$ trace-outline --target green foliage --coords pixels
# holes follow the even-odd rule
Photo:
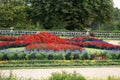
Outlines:
[[[25,56],[27,60],[31,60],[36,59],[35,53],[27,53],[29,54],[25,54],[27,55]]]
[[[98,59],[105,60],[110,59],[114,60],[116,59],[120,59],[120,52],[112,52],[114,51],[110,52],[105,51],[103,52],[35,52],[37,53],[33,52],[19,52],[21,53],[11,52],[10,53],[2,52],[0,54],[0,60],[94,60]]]
[[[49,0],[11,0],[9,1],[5,0],[1,0],[0,5],[0,27],[2,28],[6,28],[15,27],[15,29],[39,30],[49,29],[52,30],[60,30],[58,29],[66,30],[64,29],[71,30],[83,30],[92,26],[94,26],[94,28],[92,29],[117,29],[115,30],[120,29],[119,27],[120,23],[119,18],[119,10],[113,8],[113,1],[111,0],[89,0],[70,0],[72,1],[66,0],[57,0],[53,1]],[[110,24],[111,21],[113,21],[113,16],[115,16],[115,23]],[[102,27],[101,25],[105,24],[103,23],[107,23]],[[28,6],[28,2],[30,5],[32,6]],[[106,27],[106,25],[109,27],[109,28]],[[114,27],[112,26],[113,24],[114,26]]]
[[[42,24],[45,29],[51,29],[59,25],[60,24],[64,24],[63,26],[67,29],[71,30],[87,28],[90,27],[91,22],[95,21],[96,22],[99,24],[111,21],[113,17],[113,4],[112,0],[102,0],[104,1],[98,0],[70,0],[72,1],[66,0],[57,0],[53,1],[49,0],[45,1],[47,0],[41,0],[37,1],[33,0],[31,1],[32,7],[32,19],[36,22],[40,22],[38,23]]]
[[[9,53],[7,56],[9,60],[17,60],[18,58],[18,54],[16,53]]]
[[[56,53],[58,54],[54,55],[54,59],[57,60],[65,60],[65,53]]]
[[[120,78],[120,77],[109,76],[107,79],[108,80],[119,80]]]
[[[26,5],[25,5],[23,0],[11,0],[11,1],[7,3],[8,2],[4,3],[5,2],[1,3],[0,4],[0,20],[1,24],[0,22],[0,27],[7,28],[13,27],[26,25],[26,22],[27,24],[29,20],[26,18],[28,18],[27,9],[28,9]]]
[[[75,67],[80,66],[78,67],[83,66],[92,66],[90,67],[95,66],[119,66],[120,65],[120,61],[118,60],[12,60],[8,61],[4,61],[0,63],[1,70],[3,68],[4,69],[5,68],[9,68],[7,67],[12,68],[23,68],[21,67],[26,68],[31,68],[34,67],[32,68],[43,67]]]
[[[61,73],[52,73],[52,76],[47,80],[86,80],[85,77],[84,77],[81,75],[75,72],[73,73],[68,73],[64,71]]]
[[[3,56],[3,54],[0,54],[0,60],[2,60]]]
[[[68,52],[67,54],[66,52],[65,59],[68,60],[72,60],[74,56],[73,57],[72,52]]]
[[[19,53],[18,55],[18,59],[21,60],[23,60],[27,58],[25,56],[27,55],[24,53]]]
[[[62,71],[61,73],[55,72],[55,73],[52,73],[52,76],[51,77],[49,77],[47,79],[46,78],[37,79],[37,80],[87,80],[88,78],[86,78],[86,76],[83,76],[81,74],[74,72],[73,73],[67,73],[68,72]],[[9,73],[9,76],[5,76],[4,73],[0,72],[0,80],[34,80],[33,78],[23,78],[21,77],[21,78],[19,78],[11,72]],[[120,80],[120,77],[114,77],[114,76],[110,76],[106,78],[106,80]],[[101,78],[93,78],[92,80],[105,80]],[[35,80],[36,80],[36,79]]]
[[[1,54],[3,54],[2,58],[0,59],[5,60],[9,60],[7,55],[9,54],[5,53],[0,53]]]

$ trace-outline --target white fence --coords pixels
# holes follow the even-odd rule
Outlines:
[[[11,31],[9,30],[0,30],[0,34],[3,35],[16,35],[29,34],[34,34],[39,32],[37,31],[28,31],[18,30],[14,30],[11,34]],[[101,38],[102,39],[120,39],[120,33],[104,33],[94,32],[94,36],[97,37]],[[86,36],[86,32],[59,32],[53,31],[49,31],[50,33],[60,36],[64,36],[75,37],[82,36]]]

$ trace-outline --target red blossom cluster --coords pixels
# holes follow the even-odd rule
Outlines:
[[[116,49],[120,49],[120,46],[115,45],[104,42],[93,41],[89,42],[90,41],[86,42],[80,42],[81,46],[94,48],[107,49],[111,49],[109,50]]]
[[[26,36],[24,39],[25,42],[29,42],[32,43],[30,42],[37,43],[35,42],[46,43],[66,43],[66,40],[63,39],[59,37],[54,35],[47,32],[42,32],[40,33]]]
[[[43,50],[52,50],[56,51],[65,50],[69,50],[67,49],[72,50],[84,50],[82,47],[74,45],[67,44],[63,44],[51,43],[46,44],[45,42],[45,44],[43,43],[41,44],[31,44],[26,47],[27,50],[32,50],[36,49]]]
[[[92,41],[103,41],[95,37],[83,36],[80,37],[73,38],[65,39],[67,40],[75,42],[79,42]]]

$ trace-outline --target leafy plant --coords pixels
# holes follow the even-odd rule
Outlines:
[[[64,71],[61,72],[63,73],[52,73],[52,76],[47,80],[86,80],[85,77],[84,77],[81,75],[75,72],[73,73],[68,73]]]

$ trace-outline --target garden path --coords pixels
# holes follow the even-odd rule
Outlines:
[[[118,45],[120,45],[120,40],[108,40],[108,43]]]
[[[58,68],[44,69],[16,69],[14,70],[13,68],[12,73],[18,77],[29,78],[34,78],[34,80],[38,80],[38,77],[40,80],[41,77],[45,78],[51,76],[51,73],[56,72],[67,71],[65,72],[71,73],[75,71],[78,73],[82,74],[82,75],[87,77],[89,79],[87,80],[91,80],[91,78],[97,78],[95,77],[100,78],[104,78],[104,79],[109,76],[113,76],[117,77],[120,76],[120,67],[113,67],[109,68],[104,67],[100,68]],[[9,75],[10,71],[11,70],[1,70],[2,73],[4,73],[4,75]]]

